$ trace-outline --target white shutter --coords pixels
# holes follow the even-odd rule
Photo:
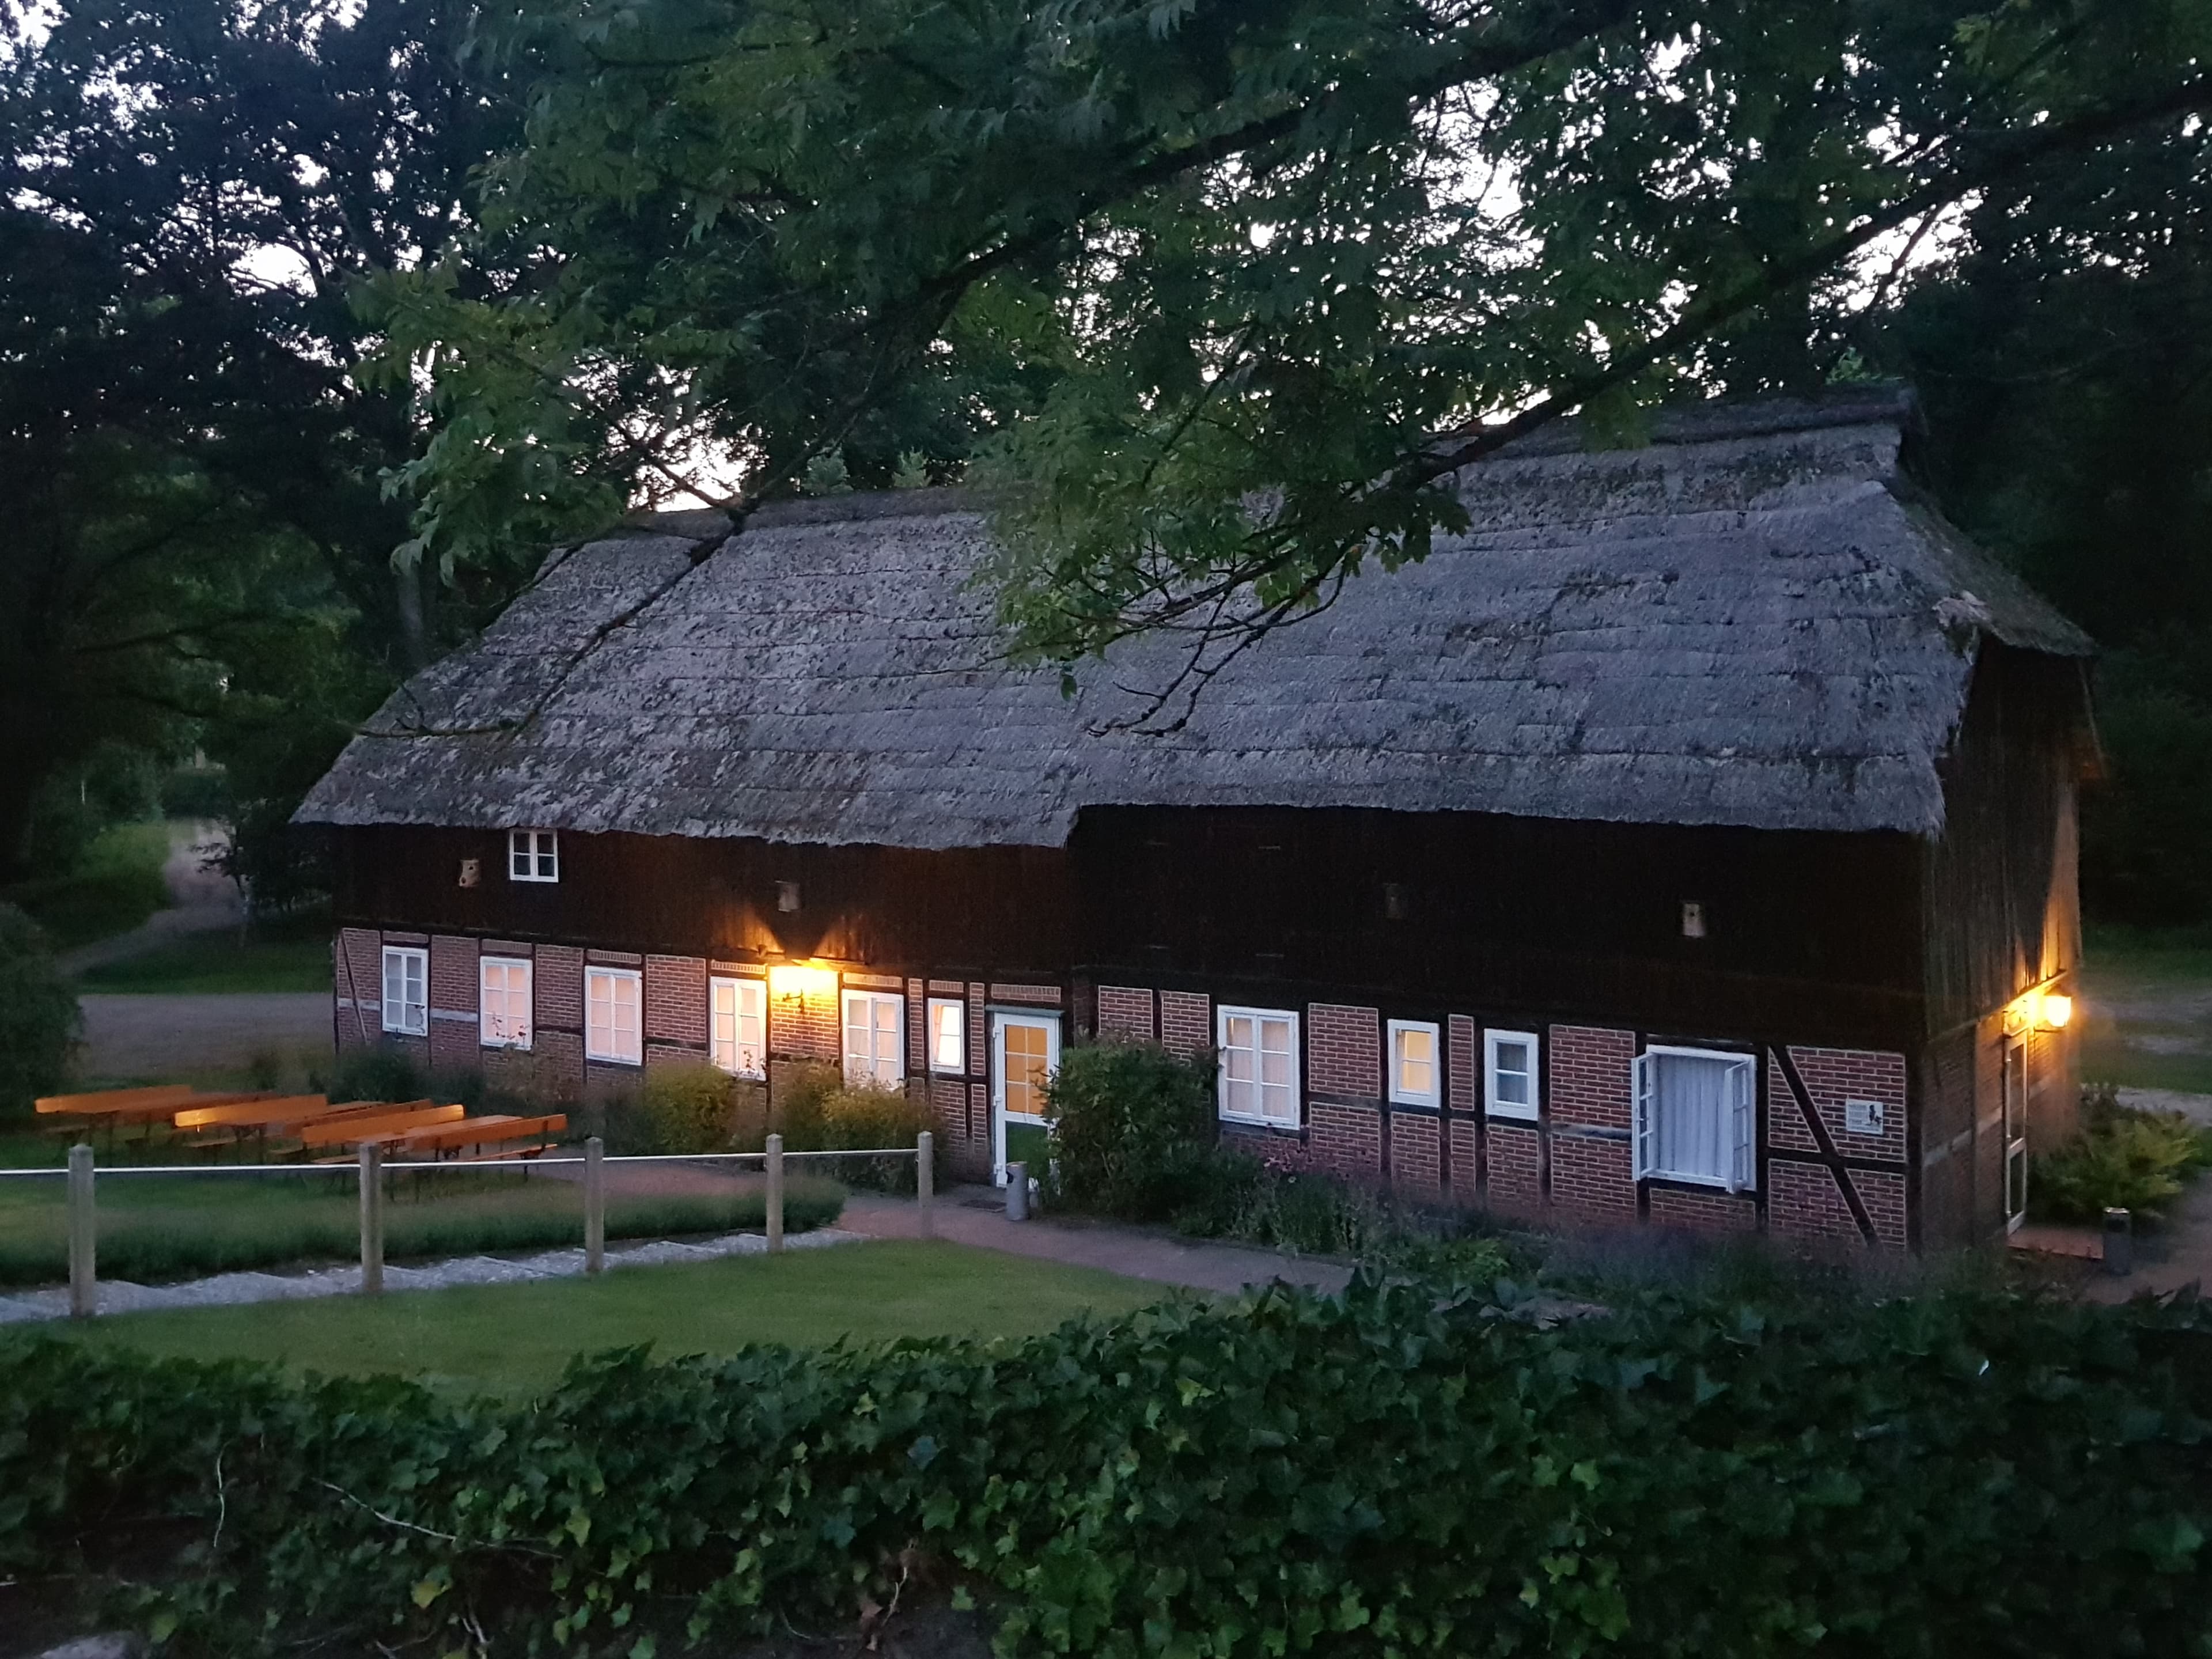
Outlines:
[[[1730,1066],[1728,1082],[1729,1129],[1732,1151],[1729,1185],[1730,1192],[1751,1190],[1755,1184],[1756,1098],[1754,1060],[1746,1059]]]
[[[1653,1057],[1647,1054],[1635,1056],[1632,1064],[1634,1108],[1633,1130],[1635,1179],[1643,1180],[1650,1175],[1655,1168],[1656,1116],[1653,1092],[1655,1081]]]

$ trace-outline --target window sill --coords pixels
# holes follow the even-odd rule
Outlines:
[[[1655,1170],[1646,1172],[1642,1180],[1687,1186],[1749,1198],[1755,1196],[1757,1188],[1751,1187],[1735,1187],[1724,1178]]]
[[[1501,1121],[1518,1125],[1535,1126],[1541,1121],[1539,1110],[1504,1108],[1492,1106],[1486,1109],[1484,1115],[1486,1120]]]
[[[1293,1120],[1277,1120],[1249,1115],[1218,1112],[1218,1121],[1236,1125],[1296,1133],[1303,1127],[1299,1121]]]
[[[1433,1097],[1394,1095],[1389,1097],[1388,1103],[1393,1106],[1402,1106],[1425,1111],[1437,1111],[1440,1109],[1440,1103]]]
[[[423,1037],[428,1036],[427,1024],[421,1028],[386,1025],[381,1028],[383,1034],[389,1036]]]
[[[532,1044],[527,1041],[480,1041],[480,1049],[494,1051],[524,1053],[531,1052]]]
[[[624,1066],[633,1068],[641,1068],[642,1063],[641,1059],[631,1058],[586,1052],[586,1057],[587,1063],[603,1065]]]

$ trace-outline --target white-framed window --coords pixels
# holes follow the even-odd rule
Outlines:
[[[382,950],[382,1030],[389,1033],[422,1036],[428,1033],[428,1002],[427,996],[428,951],[421,948],[387,946]]]
[[[587,965],[585,975],[586,1025],[586,1054],[587,1060],[630,1065],[641,1065],[641,975],[635,969]]]
[[[1485,1103],[1489,1116],[1535,1121],[1539,1116],[1538,1040],[1535,1033],[1494,1030],[1485,1030]]]
[[[848,1083],[895,1088],[904,1082],[902,998],[896,994],[848,990],[843,996],[844,1039],[844,1073]]]
[[[558,854],[556,832],[550,830],[512,830],[509,833],[509,874],[512,880],[550,883],[558,881]]]
[[[1393,1020],[1389,1022],[1389,1097],[1392,1103],[1432,1107],[1438,1105],[1441,1097],[1440,1029],[1435,1023]]]
[[[533,965],[531,960],[487,956],[480,957],[480,1042],[483,1047],[527,1050],[532,1047],[533,1016],[532,988]]]
[[[714,976],[709,979],[710,1058],[714,1065],[735,1075],[753,1079],[764,1078],[766,1049],[765,985],[760,979]]]
[[[1635,1158],[1637,1177],[1656,1176],[1743,1191],[1754,1186],[1756,1088],[1753,1057],[1742,1053],[1655,1046],[1634,1059]]]
[[[927,1007],[927,1042],[929,1069],[939,1073],[961,1074],[967,1071],[965,1044],[965,1012],[963,1004],[957,999],[929,999]]]
[[[1288,1011],[1223,1006],[1217,1012],[1217,1035],[1219,1054],[1218,1110],[1222,1118],[1293,1128],[1299,1125],[1298,1016]]]

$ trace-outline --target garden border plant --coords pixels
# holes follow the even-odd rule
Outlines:
[[[287,1382],[266,1369],[150,1362],[50,1343],[0,1354],[0,1574],[98,1572],[119,1552],[168,1551],[136,1608],[178,1656],[271,1654],[316,1641],[459,1653],[676,1654],[709,1633],[836,1628],[894,1595],[933,1559],[993,1596],[1001,1652],[1189,1656],[1490,1654],[1767,1659],[1779,1652],[2044,1659],[2095,1651],[2189,1655],[2212,1643],[2212,1315],[2191,1301],[2091,1310],[1981,1289],[1886,1299],[1671,1291],[1621,1297],[1607,1315],[1541,1329],[1512,1290],[1371,1278],[1336,1302],[1279,1287],[1229,1309],[1183,1303],[1010,1346],[938,1342],[807,1355],[767,1348],[656,1367],[634,1352],[576,1365],[556,1392],[527,1408],[447,1401],[399,1382]]]

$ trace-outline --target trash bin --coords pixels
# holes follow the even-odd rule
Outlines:
[[[2103,1255],[2106,1273],[2113,1276],[2126,1276],[2132,1273],[2132,1242],[2131,1213],[2126,1207],[2106,1208],[2104,1213]]]
[[[1027,1221],[1030,1214],[1030,1180],[1026,1164],[1012,1163],[1006,1165],[1006,1207],[1007,1218],[1012,1221]]]

